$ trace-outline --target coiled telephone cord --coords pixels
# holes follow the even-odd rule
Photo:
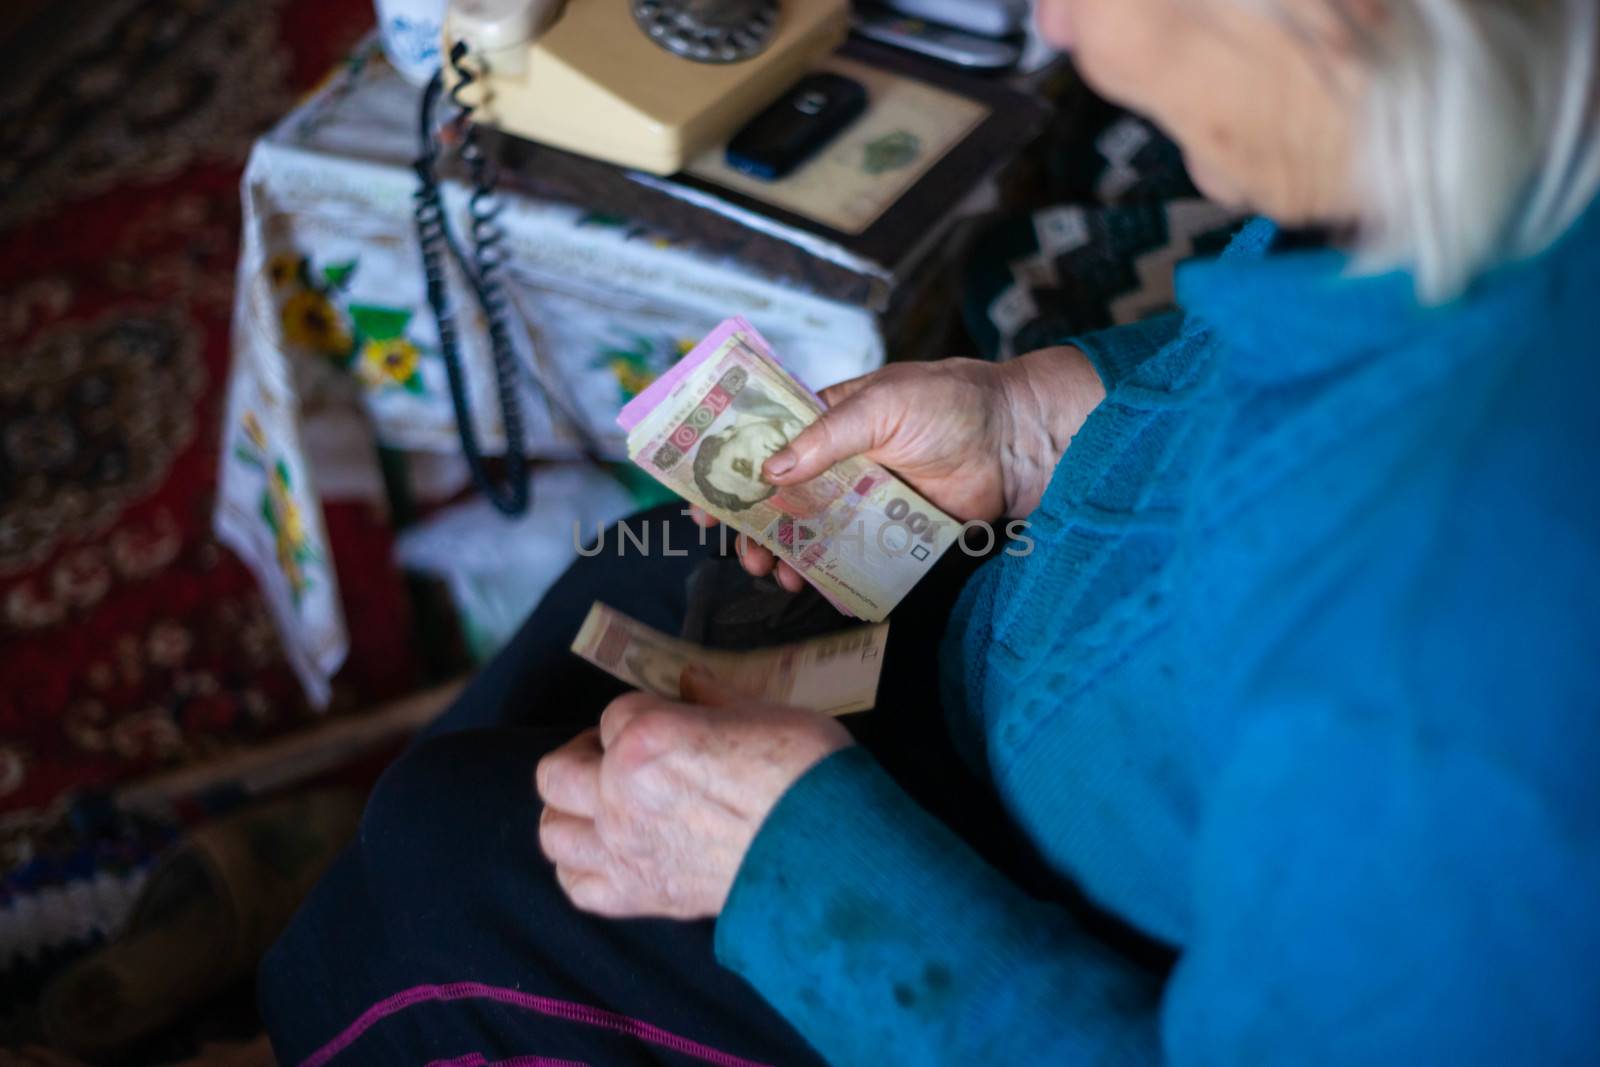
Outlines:
[[[503,207],[495,194],[495,168],[480,144],[476,125],[471,120],[473,108],[461,94],[478,77],[466,61],[467,46],[459,42],[452,47],[447,58],[457,78],[449,96],[457,111],[452,121],[461,138],[459,153],[467,169],[471,189],[468,204],[473,255],[467,257],[450,229],[437,173],[440,151],[434,131],[434,113],[443,90],[443,70],[435,72],[424,91],[420,113],[420,154],[414,165],[420,183],[414,197],[414,216],[421,252],[427,300],[435,317],[463,453],[475,484],[497,510],[510,517],[525,514],[532,502],[531,472],[527,457],[523,411],[517,390],[518,368],[507,320],[507,300],[498,274],[506,259],[505,232],[497,219]],[[486,320],[490,340],[497,395],[506,441],[503,475],[497,479],[488,468],[470,408],[467,385],[459,351],[457,321],[449,298],[444,252],[446,248],[458,264]]]

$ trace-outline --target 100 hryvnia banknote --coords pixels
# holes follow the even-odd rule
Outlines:
[[[761,479],[762,464],[825,411],[824,404],[780,366],[764,340],[747,321],[735,318],[723,323],[671,370],[625,407],[618,421],[627,432],[629,457],[653,477],[734,529],[770,548],[846,614],[880,622],[959,537],[960,525],[882,466],[859,457],[841,461],[818,477],[798,486],[774,487]]]
[[[742,652],[707,649],[657,631],[597,601],[592,607],[570,650],[630,685],[670,699],[680,699],[680,677],[689,664],[703,665],[732,689],[761,701],[804,708],[834,716],[867,710],[873,706],[889,627],[887,623],[857,628],[789,644]]]

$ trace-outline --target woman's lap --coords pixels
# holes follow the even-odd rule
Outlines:
[[[688,547],[688,556],[615,556],[610,538],[602,555],[579,560],[547,595],[520,634],[376,786],[356,841],[339,859],[262,966],[261,1002],[281,1063],[296,1064],[339,1041],[347,1042],[331,1062],[426,1062],[479,1054],[490,1060],[537,1055],[600,1064],[717,1062],[816,1063],[808,1045],[740,979],[715,964],[711,922],[611,921],[580,914],[563,897],[537,844],[538,804],[531,777],[538,758],[593,722],[622,686],[567,652],[588,605],[598,598],[666,632],[676,630],[687,606],[687,577],[698,562],[716,554],[716,537],[703,549],[688,521],[672,515],[673,548]],[[861,742],[937,813],[992,833],[998,814],[949,747],[930,669],[943,620],[971,564],[957,553],[942,563],[895,616],[877,711],[847,721]],[[670,513],[659,510],[628,521],[658,523]],[[653,1027],[700,1047],[678,1045]]]
[[[475,727],[527,725],[581,729],[593,724],[599,707],[626,690],[624,685],[570,653],[570,645],[592,603],[600,600],[663,632],[677,633],[688,604],[687,581],[699,562],[719,556],[720,538],[714,531],[704,535],[672,504],[623,519],[640,540],[626,542],[612,527],[588,556],[579,558],[554,584],[512,640],[473,680],[449,711],[427,729],[424,737]]]
[[[710,1055],[675,1054],[664,1032],[723,1055],[711,1062],[815,1063],[804,1043],[737,977],[715,965],[709,924],[657,920],[609,921],[579,913],[566,903],[536,842],[539,806],[530,782],[538,756],[566,739],[567,733],[524,728],[491,728],[450,733],[413,748],[374,791],[358,842],[343,855],[263,967],[261,999],[281,1063],[296,1064],[334,1043],[331,1063],[419,1063],[481,1054],[488,1062],[532,1056],[599,1064],[704,1062]]]

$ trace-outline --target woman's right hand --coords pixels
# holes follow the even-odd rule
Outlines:
[[[1041,350],[1003,364],[964,359],[893,364],[820,393],[829,410],[764,463],[763,479],[783,487],[809,481],[840,461],[859,454],[892,470],[933,503],[960,521],[1026,517],[1037,505],[1070,439],[1106,394],[1096,371],[1078,348],[1062,347]],[[787,590],[798,591],[804,580],[767,549],[741,536],[738,551],[746,569],[756,575],[770,574],[777,563],[779,581]],[[708,525],[712,520],[697,512],[696,520]]]

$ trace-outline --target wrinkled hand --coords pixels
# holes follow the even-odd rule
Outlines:
[[[539,828],[540,845],[567,896],[579,909],[610,917],[706,918],[720,914],[743,858],[763,820],[785,791],[819,760],[853,743],[848,732],[834,720],[802,709],[759,704],[727,690],[714,678],[690,668],[681,682],[687,704],[636,691],[622,696],[606,707],[598,726],[541,759],[534,777],[545,806]]]
[[[1001,364],[965,359],[891,364],[870,374],[831,387],[819,394],[830,409],[766,462],[762,474],[769,483],[782,486],[807,482],[840,461],[859,454],[892,470],[941,509],[961,521],[1027,517],[1036,508],[1067,444],[1105,394],[1097,373],[1079,349],[1059,346]],[[800,575],[768,549],[740,535],[738,549],[744,568],[758,576],[777,570],[778,581],[792,592],[804,585]],[[711,526],[715,519],[696,508],[691,510],[700,525]]]

